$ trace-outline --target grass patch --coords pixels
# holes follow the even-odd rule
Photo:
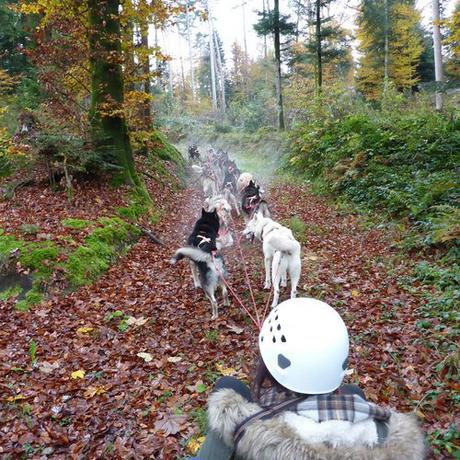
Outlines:
[[[307,225],[303,220],[298,217],[294,216],[295,217],[291,217],[286,223],[286,226],[291,229],[296,239],[300,242],[306,242],[307,237],[306,233],[307,229]]]
[[[208,424],[206,411],[205,409],[200,407],[192,411],[190,414],[193,420],[198,426],[201,434],[205,434],[207,432],[208,428]]]
[[[61,220],[61,223],[64,227],[73,229],[78,230],[82,230],[89,227],[92,223],[93,222],[84,219],[68,218]]]

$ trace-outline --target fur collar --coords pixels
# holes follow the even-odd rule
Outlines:
[[[342,425],[325,427],[303,417],[290,412],[286,412],[281,415],[265,421],[258,421],[248,426],[238,446],[238,455],[247,460],[401,460],[420,460],[424,458],[425,447],[422,433],[414,416],[393,412],[389,422],[389,435],[384,445],[377,447],[369,447],[362,444],[364,438],[371,444],[375,432],[369,421],[356,423],[354,427]],[[211,394],[209,399],[208,418],[210,427],[221,435],[226,444],[230,446],[233,444],[233,432],[237,424],[262,409],[256,404],[248,402],[233,390],[223,389]],[[335,443],[330,437],[334,429],[338,430]],[[325,440],[323,430],[327,431],[327,444]],[[340,441],[348,437],[349,438],[345,445]]]

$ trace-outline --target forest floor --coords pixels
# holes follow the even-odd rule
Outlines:
[[[191,454],[205,432],[205,402],[214,382],[222,373],[248,379],[255,357],[257,330],[233,297],[231,307],[221,307],[219,319],[211,321],[211,308],[202,293],[193,289],[188,264],[183,262],[171,267],[169,260],[174,251],[183,244],[201,209],[202,197],[195,182],[186,188],[158,185],[150,180],[149,189],[163,212],[155,231],[166,244],[162,247],[143,237],[124,256],[93,284],[67,294],[58,293],[28,312],[17,312],[12,301],[0,303],[0,385],[2,396],[0,415],[0,458],[94,458],[181,458]],[[275,219],[292,225],[303,246],[300,295],[320,298],[337,308],[348,326],[351,339],[350,368],[354,370],[348,381],[360,384],[369,400],[403,411],[416,410],[427,432],[435,439],[438,433],[455,423],[455,393],[460,388],[437,367],[444,357],[438,349],[441,342],[450,340],[447,331],[418,327],[420,296],[407,286],[413,261],[392,246],[392,236],[364,226],[359,216],[340,212],[321,198],[312,195],[306,187],[279,179],[267,188],[267,197]],[[230,276],[229,283],[252,312],[245,265],[259,310],[263,311],[270,293],[263,291],[263,263],[260,245],[242,241],[240,246],[224,250]],[[1,226],[9,225],[31,206],[51,193],[44,190],[33,198],[28,189],[17,191],[13,203],[2,209]],[[49,211],[53,206],[44,203],[35,216],[48,231],[54,230]],[[95,194],[82,190],[76,192],[90,213]],[[242,219],[234,219],[237,232],[243,229]],[[444,450],[432,458],[449,458]],[[98,202],[102,208],[105,197],[102,191]],[[288,298],[286,289],[280,300]]]

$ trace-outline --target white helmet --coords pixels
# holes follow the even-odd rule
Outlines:
[[[338,313],[329,305],[321,301],[310,298],[294,298],[283,302],[273,309],[265,320],[259,335],[259,347],[262,358],[267,368],[276,381],[289,390],[304,394],[322,394],[331,392],[339,387],[345,375],[348,359],[349,345],[347,328]]]

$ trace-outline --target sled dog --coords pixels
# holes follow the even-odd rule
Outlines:
[[[219,220],[219,227],[218,236],[216,242],[217,249],[219,250],[223,248],[233,246],[233,238],[230,230],[232,217],[231,216],[232,208],[226,198],[220,194],[211,198],[207,198],[205,201],[205,206],[208,212],[216,210]]]
[[[225,305],[229,305],[227,289],[224,281],[227,274],[223,256],[217,250],[216,241],[219,230],[219,219],[216,210],[209,212],[202,208],[202,214],[195,224],[194,228],[187,241],[188,246],[180,248],[176,251],[170,262],[174,265],[180,260],[185,257],[190,260],[190,265],[195,288],[201,287],[211,304],[212,310],[212,319],[218,318],[218,306],[215,294],[218,287],[220,287]]]
[[[296,297],[297,287],[300,277],[301,269],[300,244],[294,237],[291,230],[274,221],[269,217],[264,217],[261,211],[257,211],[247,224],[243,234],[252,238],[254,237],[263,243],[263,248],[265,268],[265,280],[264,289],[270,289],[273,283],[274,294],[272,308],[276,306],[279,300],[280,286],[287,286],[287,273],[291,282],[291,298]]]

